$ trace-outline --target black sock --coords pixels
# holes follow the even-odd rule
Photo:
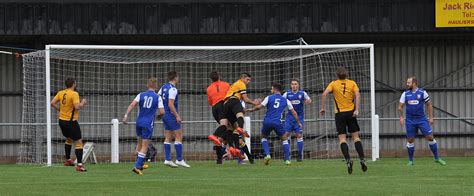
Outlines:
[[[223,138],[225,134],[226,130],[227,132],[227,127],[224,125],[222,125],[217,128],[216,129],[214,133],[215,136]]]
[[[249,150],[247,146],[248,145],[245,145],[242,147],[241,148],[247,156],[249,159],[253,159],[252,155],[251,155]]]
[[[70,159],[71,149],[72,149],[72,145],[68,144],[65,144],[65,159],[68,160]]]
[[[82,163],[83,153],[83,149],[75,149],[76,159],[77,157],[77,163]]]
[[[221,153],[222,149],[222,146],[214,146],[214,148],[216,152],[217,160],[221,160],[222,158],[222,151]]]
[[[237,134],[232,134],[232,138],[231,138],[233,143],[233,147],[237,148],[238,150],[240,146],[239,141],[239,135]]]
[[[237,120],[238,126],[241,128],[243,128],[244,124],[244,118],[242,117],[238,117]]]
[[[360,160],[364,160],[365,156],[364,158],[364,153],[362,143],[361,141],[358,141],[354,143],[356,150],[358,153]]]
[[[349,148],[347,144],[348,143],[343,142],[345,143],[341,143],[340,146],[342,152],[346,161],[346,162],[350,161]]]

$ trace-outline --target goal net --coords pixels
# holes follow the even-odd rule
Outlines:
[[[21,136],[21,146],[18,163],[47,164],[63,162],[64,153],[64,140],[57,121],[57,112],[49,107],[50,101],[57,92],[65,88],[64,84],[65,78],[75,78],[78,84],[77,90],[81,97],[88,100],[88,104],[79,112],[79,122],[82,131],[83,141],[94,143],[94,152],[98,162],[111,162],[113,119],[121,119],[131,101],[140,92],[146,90],[146,80],[152,76],[157,77],[161,85],[166,83],[166,72],[173,70],[178,71],[179,111],[184,121],[182,126],[184,134],[183,155],[186,160],[215,160],[211,142],[206,138],[218,126],[211,115],[211,108],[208,104],[205,90],[211,81],[208,76],[211,71],[218,71],[222,80],[232,83],[239,78],[240,73],[246,72],[252,74],[252,80],[248,87],[249,98],[263,98],[270,95],[271,84],[279,81],[287,91],[290,87],[290,81],[295,78],[301,81],[302,89],[308,93],[313,103],[305,106],[304,153],[305,159],[318,159],[341,158],[335,128],[332,95],[328,98],[325,116],[319,117],[320,96],[325,87],[335,78],[335,69],[341,65],[349,70],[349,78],[358,83],[362,95],[359,121],[363,143],[368,157],[372,148],[373,119],[375,114],[374,109],[373,72],[373,44],[360,44],[358,45],[296,45],[274,46],[215,46],[117,46],[51,45],[45,50],[23,55],[24,80],[23,113]],[[133,123],[129,125],[119,124],[118,147],[120,162],[128,162],[135,161],[135,148],[136,142],[135,127]],[[260,131],[265,110],[250,114],[251,151],[257,158],[262,157],[261,138]],[[163,147],[163,125],[158,121],[154,128],[153,143],[157,153],[156,161],[162,161],[164,156]],[[273,135],[269,141],[273,157],[282,158],[281,142]],[[293,155],[297,150],[294,134],[291,143]],[[128,119],[133,122],[136,118],[137,108]],[[355,152],[352,144],[351,151]]]

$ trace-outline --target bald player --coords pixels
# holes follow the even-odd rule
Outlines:
[[[435,162],[441,165],[446,165],[446,162],[439,158],[438,152],[437,141],[435,140],[431,126],[434,122],[433,117],[433,105],[429,95],[428,95],[427,91],[421,88],[418,88],[417,78],[415,76],[409,77],[406,82],[407,90],[403,92],[400,98],[400,102],[398,108],[400,116],[400,121],[401,125],[406,127],[407,149],[409,157],[408,166],[414,166],[414,156],[415,146],[414,142],[418,131],[421,131],[427,141],[428,141],[429,147],[433,154]],[[425,104],[428,111],[428,119],[426,118],[425,109]],[[405,118],[403,114],[403,109],[406,104]]]

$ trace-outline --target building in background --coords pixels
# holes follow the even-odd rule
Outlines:
[[[23,48],[44,49],[45,44],[67,44],[176,45],[268,45],[302,37],[310,44],[355,43],[375,43],[376,99],[377,114],[382,118],[380,132],[381,156],[401,156],[404,152],[404,131],[398,123],[396,107],[401,93],[405,86],[405,79],[411,75],[417,75],[421,86],[429,91],[435,106],[434,117],[449,118],[473,117],[474,107],[473,101],[474,91],[474,28],[463,27],[453,28],[436,28],[435,2],[431,0],[405,1],[315,1],[311,3],[304,1],[264,0],[232,2],[225,0],[186,0],[164,1],[160,3],[150,0],[88,1],[68,0],[58,1],[20,0],[12,1],[8,0],[0,3],[0,45]],[[21,123],[22,93],[22,68],[21,59],[12,55],[0,54],[0,123]],[[459,156],[474,156],[474,120],[459,119],[461,120],[437,120],[434,128],[443,154]],[[16,162],[17,149],[20,141],[20,126],[0,126],[0,162]],[[420,145],[420,149],[426,149],[425,153],[429,153],[427,145]],[[24,50],[11,50],[15,52],[28,52]]]

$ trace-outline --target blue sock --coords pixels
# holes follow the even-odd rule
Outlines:
[[[304,143],[303,138],[300,138],[298,139],[297,140],[298,156],[302,158],[303,152]]]
[[[174,145],[176,153],[176,159],[177,161],[181,161],[183,160],[182,157],[182,143],[177,141],[175,141]]]
[[[269,155],[270,154],[268,141],[267,140],[266,138],[262,138],[261,143],[262,143],[262,147],[264,151],[265,156]]]
[[[290,160],[290,147],[288,141],[289,140],[286,140],[282,142],[282,144],[284,152],[284,160],[287,161],[285,160]]]
[[[167,142],[164,142],[165,159],[167,161],[171,161],[171,144]]]
[[[240,150],[240,154],[242,155],[246,154],[245,153],[242,149],[241,147]],[[243,160],[241,159],[239,158],[241,157],[237,158],[237,162],[240,164]]]
[[[428,141],[430,149],[432,152],[435,160],[438,160],[439,158],[437,144],[436,140],[434,140],[429,142]]]
[[[138,153],[136,162],[135,167],[136,168],[138,169],[143,167],[144,162],[145,158],[146,155],[141,153]]]
[[[409,161],[413,161],[414,154],[415,148],[415,147],[414,143],[407,143],[407,148],[409,157]]]
[[[223,156],[227,151],[226,152],[226,147],[223,143],[222,146],[222,150],[221,151]]]

